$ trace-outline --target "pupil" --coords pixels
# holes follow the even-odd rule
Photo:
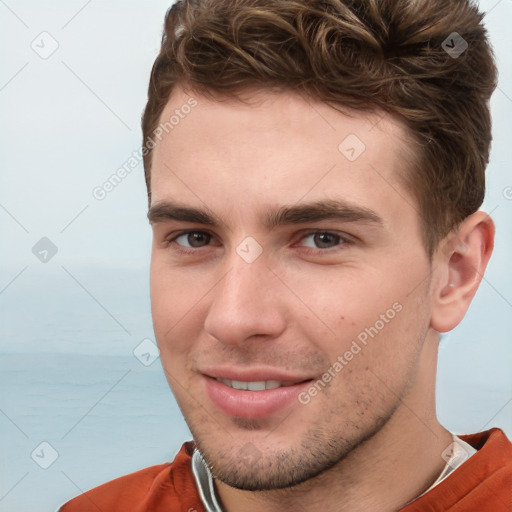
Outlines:
[[[208,236],[203,233],[191,233],[188,240],[191,246],[196,247],[201,246],[202,244]]]
[[[332,234],[326,233],[322,233],[315,235],[315,241],[316,245],[322,247],[326,245],[332,244],[334,236]]]

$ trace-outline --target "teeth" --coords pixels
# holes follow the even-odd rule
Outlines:
[[[247,385],[247,390],[254,391],[259,391],[264,390],[266,389],[266,385],[265,381],[258,381],[254,382],[248,382]]]
[[[281,387],[292,385],[292,383],[287,383],[274,380],[264,381],[258,381],[248,382],[217,378],[218,381],[234,389],[240,390],[259,391],[267,389],[275,389]]]
[[[235,389],[242,390],[247,390],[248,383],[246,382],[239,381],[233,380],[231,383],[231,387]]]

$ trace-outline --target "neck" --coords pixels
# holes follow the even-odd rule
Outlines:
[[[371,510],[386,512],[396,511],[417,497],[433,483],[444,468],[445,462],[440,455],[452,441],[452,435],[438,423],[435,412],[435,372],[437,361],[438,338],[436,333],[430,332],[425,341],[414,381],[393,415],[377,434],[358,446],[336,465],[318,476],[292,488],[260,492],[254,492],[238,490],[216,480],[217,490],[226,512],[256,512],[285,511],[361,512]]]

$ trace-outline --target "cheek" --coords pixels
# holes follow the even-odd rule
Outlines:
[[[420,349],[417,341],[421,339],[428,327],[428,321],[422,297],[426,292],[421,286],[412,294],[414,278],[395,268],[382,271],[363,272],[359,269],[339,268],[327,279],[319,274],[316,278],[312,276],[288,275],[287,280],[292,283],[294,292],[308,308],[296,302],[296,310],[293,316],[299,323],[299,329],[306,338],[313,341],[317,348],[331,363],[342,357],[352,368],[363,369],[367,366],[379,368],[387,374],[391,373],[387,368],[398,368],[401,360],[416,357]],[[389,275],[393,270],[396,275]]]
[[[376,323],[378,332],[384,330],[399,314],[400,305],[403,300],[403,294],[400,290],[390,286],[389,282],[384,282],[379,286],[379,281],[376,275],[353,272],[339,268],[336,276],[334,272],[327,278],[319,273],[318,276],[288,275],[286,281],[293,283],[292,287],[297,299],[289,304],[289,310],[295,309],[295,318],[302,318],[302,328],[312,334],[316,333],[322,335],[329,333],[330,342],[337,339],[341,341],[351,338],[356,338],[361,332],[364,339],[365,328],[373,330]]]
[[[191,318],[196,312],[199,293],[192,289],[189,282],[179,278],[179,273],[171,272],[162,264],[152,259],[150,282],[151,309],[155,335],[161,353],[162,361],[170,364],[173,358],[185,352],[190,338],[184,330],[187,325],[191,325]],[[171,352],[173,357],[167,357]]]

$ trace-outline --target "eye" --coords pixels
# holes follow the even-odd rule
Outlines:
[[[200,231],[190,231],[178,235],[169,240],[169,242],[176,242],[180,246],[188,248],[200,248],[208,245],[212,238],[210,234]]]
[[[303,246],[315,249],[330,249],[335,248],[350,241],[338,234],[330,232],[322,231],[316,231],[305,235],[301,238],[301,242],[308,241],[307,243],[303,243]]]
[[[309,235],[304,236],[303,240],[310,238],[316,246],[317,248],[322,249],[326,249],[330,247],[333,247],[337,245],[341,242],[341,237],[333,233],[323,232],[310,233]]]
[[[177,241],[181,238],[187,243],[186,247],[202,247],[210,241],[212,237],[207,233],[202,232],[204,231],[189,231],[180,235],[172,239]],[[180,246],[183,244],[178,242]]]

